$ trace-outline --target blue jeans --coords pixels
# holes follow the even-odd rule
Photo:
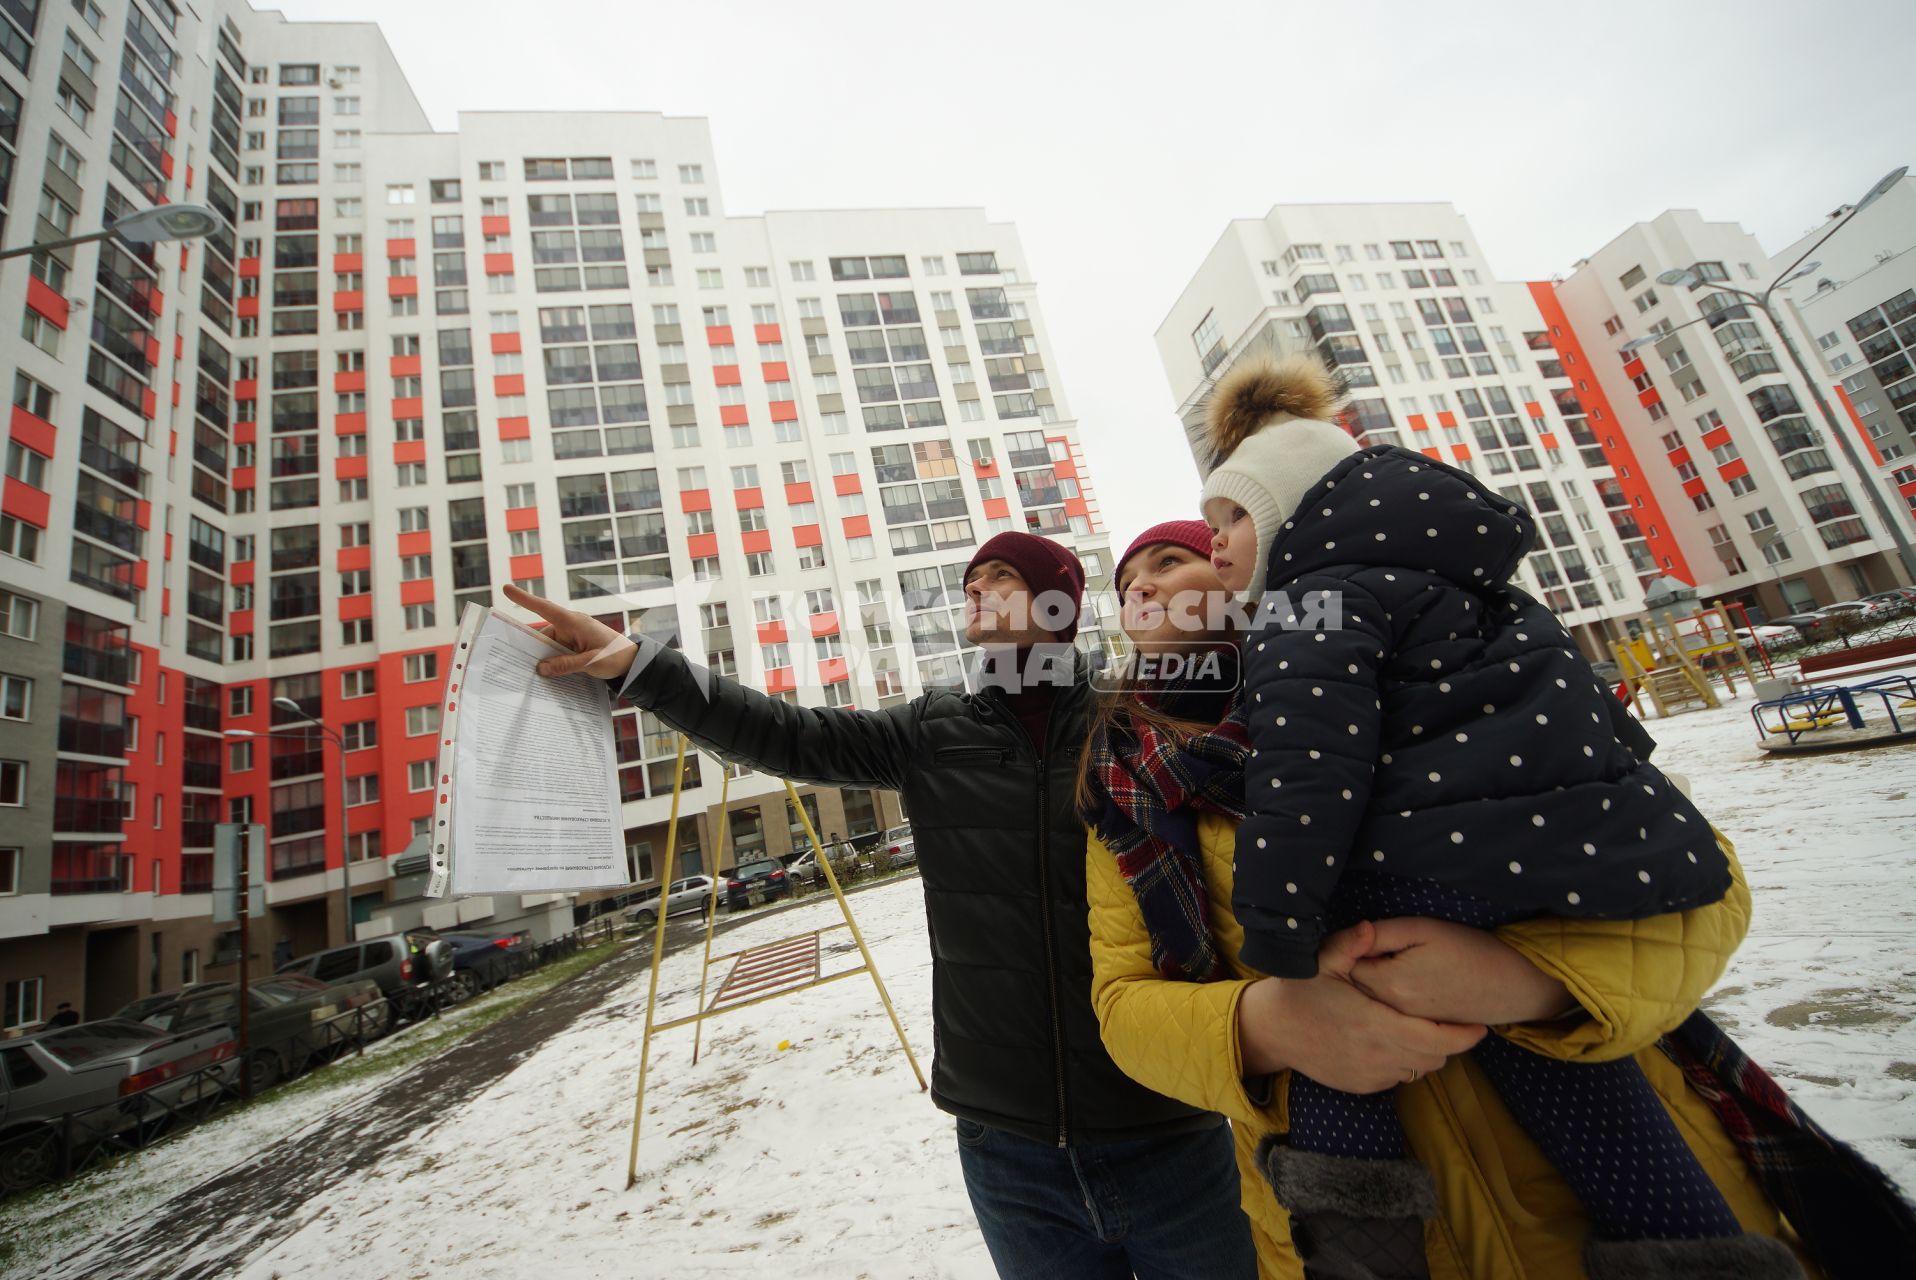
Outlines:
[[[960,1118],[956,1122],[961,1165],[974,1212],[1001,1280],[1220,1280],[1256,1276],[1255,1251],[1248,1220],[1240,1208],[1240,1180],[1230,1128],[1222,1123],[1202,1132],[1060,1148]]]

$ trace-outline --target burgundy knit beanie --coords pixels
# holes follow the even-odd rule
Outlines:
[[[1167,544],[1187,548],[1208,561],[1212,550],[1212,533],[1203,520],[1173,520],[1159,523],[1143,531],[1127,548],[1116,564],[1117,573],[1121,575],[1125,564],[1138,552],[1156,545]]]
[[[1003,561],[1017,570],[1036,598],[1052,590],[1068,595],[1074,605],[1069,622],[1054,633],[1062,640],[1071,640],[1077,633],[1085,580],[1082,566],[1076,554],[1051,539],[1014,530],[995,535],[980,546],[966,567],[966,576],[978,564],[995,559]]]

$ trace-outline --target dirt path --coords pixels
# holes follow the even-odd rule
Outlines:
[[[75,1252],[53,1268],[65,1280],[115,1280],[141,1278],[190,1280],[235,1274],[250,1255],[292,1234],[324,1205],[328,1186],[373,1165],[436,1118],[499,1080],[552,1037],[601,1007],[609,994],[648,966],[651,947],[642,944],[588,971],[461,1042],[455,1051],[424,1061],[365,1098],[169,1200],[150,1215]],[[669,951],[698,938],[696,931],[672,929]]]

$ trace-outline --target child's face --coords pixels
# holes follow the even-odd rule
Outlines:
[[[1229,592],[1239,593],[1248,587],[1256,558],[1258,533],[1251,518],[1242,508],[1224,498],[1212,498],[1204,504],[1203,516],[1213,535],[1211,560],[1220,580]]]

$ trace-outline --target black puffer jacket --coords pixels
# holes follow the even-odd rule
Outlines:
[[[705,672],[655,640],[634,635],[640,649],[624,695],[715,754],[794,781],[900,790],[910,813],[926,902],[933,965],[933,1101],[946,1112],[1048,1143],[1107,1141],[1207,1128],[1220,1120],[1135,1084],[1111,1062],[1092,1007],[1084,829],[1072,806],[1072,791],[1086,727],[1088,691],[1081,657],[1074,682],[1056,693],[1042,761],[1000,692],[931,691],[900,707],[879,711],[798,707]]]
[[[1254,753],[1245,770],[1247,817],[1238,830],[1234,909],[1246,929],[1245,963],[1276,976],[1314,975],[1326,901],[1348,868],[1443,884],[1524,914],[1635,919],[1716,902],[1730,886],[1729,867],[1703,816],[1661,773],[1620,742],[1610,720],[1615,704],[1553,612],[1507,581],[1534,536],[1530,516],[1464,472],[1393,446],[1359,452],[1328,471],[1270,543],[1268,587],[1290,601],[1262,606],[1247,642],[1244,709]],[[1340,627],[1306,629],[1321,591],[1338,593]]]

